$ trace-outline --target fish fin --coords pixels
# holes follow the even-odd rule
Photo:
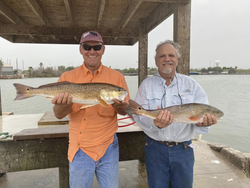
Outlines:
[[[188,118],[192,121],[199,121],[201,117],[202,116],[193,116]]]
[[[83,107],[82,105],[80,109],[88,108],[89,107],[94,106],[94,104],[84,104]]]
[[[109,105],[102,99],[100,98],[98,99],[101,106],[105,107],[109,107]]]
[[[33,95],[30,95],[27,91],[31,89],[35,89],[32,87],[31,87],[24,85],[16,83],[12,84],[15,86],[17,94],[16,98],[13,100],[20,100],[25,99],[31,97],[33,97]]]

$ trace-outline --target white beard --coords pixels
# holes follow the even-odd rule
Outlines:
[[[165,74],[169,74],[174,70],[172,68],[168,67],[165,68],[161,71]]]

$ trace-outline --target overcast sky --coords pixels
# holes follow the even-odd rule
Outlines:
[[[215,61],[219,61],[219,66],[224,67],[236,67],[246,69],[250,69],[250,8],[250,0],[192,0],[191,17],[191,47],[190,68],[206,68],[211,66],[215,67]],[[0,58],[6,63],[10,63],[16,70],[16,58],[18,61],[18,68],[23,70],[23,64],[26,71],[30,65],[34,68],[38,68],[41,61],[45,67],[56,67],[62,65],[67,66],[78,66],[82,64],[83,60],[80,54],[78,45],[38,44],[19,44],[11,43],[0,37]],[[130,68],[138,68],[138,43],[133,46],[107,46],[102,61],[104,65],[119,69]],[[173,39],[173,16],[171,16],[156,28],[149,33],[148,62],[148,67],[155,67],[154,54],[155,56],[155,48],[158,43],[167,39]]]

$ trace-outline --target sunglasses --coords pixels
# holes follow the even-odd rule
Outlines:
[[[89,51],[93,48],[95,50],[93,51],[97,51],[101,50],[103,45],[98,45],[92,46],[84,44],[81,44],[81,46],[82,46],[84,50]]]

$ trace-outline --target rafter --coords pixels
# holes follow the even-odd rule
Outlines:
[[[99,12],[98,10],[97,23],[97,28],[100,26],[103,13],[104,13],[104,11],[106,0],[99,0],[99,10],[98,8]]]
[[[44,13],[43,12],[43,11],[40,6],[37,2],[36,0],[26,0],[27,3],[30,7],[34,13],[43,24],[44,25],[48,26],[52,26],[51,24]]]
[[[33,26],[27,25],[23,26],[8,24],[2,24],[3,27],[0,27],[0,36],[3,35],[27,35],[31,34],[34,36],[62,36],[80,36],[82,35],[82,31],[86,31],[90,28],[77,28],[73,27],[69,28],[56,28],[48,26]],[[138,31],[137,29],[133,30],[129,29],[120,29],[112,30],[103,28],[99,28],[98,31],[103,37],[107,37],[130,38],[138,37]],[[92,28],[93,30],[97,30],[97,28]]]
[[[6,37],[7,40],[11,39],[13,41],[11,42],[20,43],[28,43],[26,42],[32,43],[36,42],[37,43],[56,44],[79,44],[79,40],[76,41],[74,38],[75,37],[67,37],[61,36],[63,37],[57,37],[57,40],[50,40],[52,39],[48,36],[37,36],[35,41],[31,39],[27,36],[19,36],[17,35],[12,38],[8,38]],[[115,45],[134,45],[131,43],[131,39],[133,38],[120,38],[116,41],[112,41],[114,40],[110,37],[103,37],[104,44]]]
[[[173,14],[175,6],[175,4],[163,3],[162,3],[147,17],[146,32],[149,33],[151,31],[166,19]]]
[[[155,2],[160,3],[158,2],[169,3],[186,4],[191,2],[191,0],[142,0],[145,2]]]
[[[25,22],[14,12],[1,0],[0,1],[0,13],[10,21],[14,24],[19,25],[25,25]]]
[[[26,23],[14,12],[1,0],[0,1],[0,13],[3,15],[14,24],[17,25],[26,25]],[[32,39],[36,39],[33,36],[29,34],[29,35]],[[9,35],[9,38],[15,38],[14,36],[10,37]]]
[[[119,28],[124,28],[131,19],[134,14],[142,2],[142,0],[134,0],[136,1],[132,1],[129,6],[119,26]]]
[[[64,0],[65,7],[68,17],[70,21],[71,25],[74,25],[74,21],[72,11],[71,1],[69,0]]]

